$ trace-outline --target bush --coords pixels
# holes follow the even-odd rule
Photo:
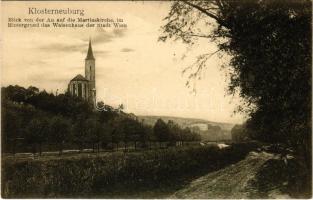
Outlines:
[[[160,150],[130,153],[126,154],[119,152],[97,156],[90,157],[86,156],[81,156],[77,158],[67,158],[44,160],[20,161],[3,161],[2,178],[2,193],[4,198],[33,197],[71,197],[99,195],[104,196],[112,191],[116,192],[117,188],[127,188],[129,189],[144,185],[152,187],[167,181],[173,181],[185,176],[194,176],[200,173],[207,172],[215,170],[244,158],[247,153],[256,146],[248,144],[234,144],[229,148],[219,149],[215,146],[211,146],[187,148],[172,148]]]

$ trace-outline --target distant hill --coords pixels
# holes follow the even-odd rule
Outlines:
[[[219,126],[222,130],[229,131],[231,130],[234,125],[235,124],[220,122],[214,122],[202,119],[188,118],[179,117],[163,116],[137,116],[139,120],[144,120],[144,123],[149,125],[153,126],[157,120],[158,119],[160,118],[167,122],[170,120],[174,121],[175,122],[182,127],[191,127],[196,126],[200,127],[200,129],[208,124],[212,125],[213,126]]]

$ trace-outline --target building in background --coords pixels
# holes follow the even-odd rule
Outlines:
[[[76,75],[73,79],[71,79],[68,85],[68,90],[71,95],[74,95],[79,97],[89,102],[95,106],[96,104],[96,97],[95,76],[95,58],[94,58],[92,49],[91,40],[89,40],[89,45],[87,55],[85,59],[85,77],[80,74]]]

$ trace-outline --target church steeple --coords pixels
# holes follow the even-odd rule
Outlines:
[[[88,90],[87,92],[89,96],[89,102],[91,102],[95,107],[96,103],[96,88],[95,71],[96,71],[95,66],[95,59],[93,55],[91,41],[91,39],[89,39],[89,45],[87,55],[85,61],[85,77],[88,81]]]
[[[86,60],[95,60],[95,58],[94,58],[91,44],[91,39],[89,39],[89,46],[86,58]]]

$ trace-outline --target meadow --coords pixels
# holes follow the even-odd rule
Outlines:
[[[66,157],[54,156],[56,157],[23,160],[15,159],[2,159],[2,198],[68,198],[78,197],[125,198],[129,197],[136,198],[153,198],[163,197],[178,189],[188,183],[189,180],[202,175],[211,171],[217,170],[243,159],[251,150],[256,149],[258,145],[254,143],[242,143],[240,144],[232,144],[226,148],[219,148],[215,145],[206,146],[170,148],[163,149],[132,152],[117,152],[102,154],[82,154],[78,156]]]

